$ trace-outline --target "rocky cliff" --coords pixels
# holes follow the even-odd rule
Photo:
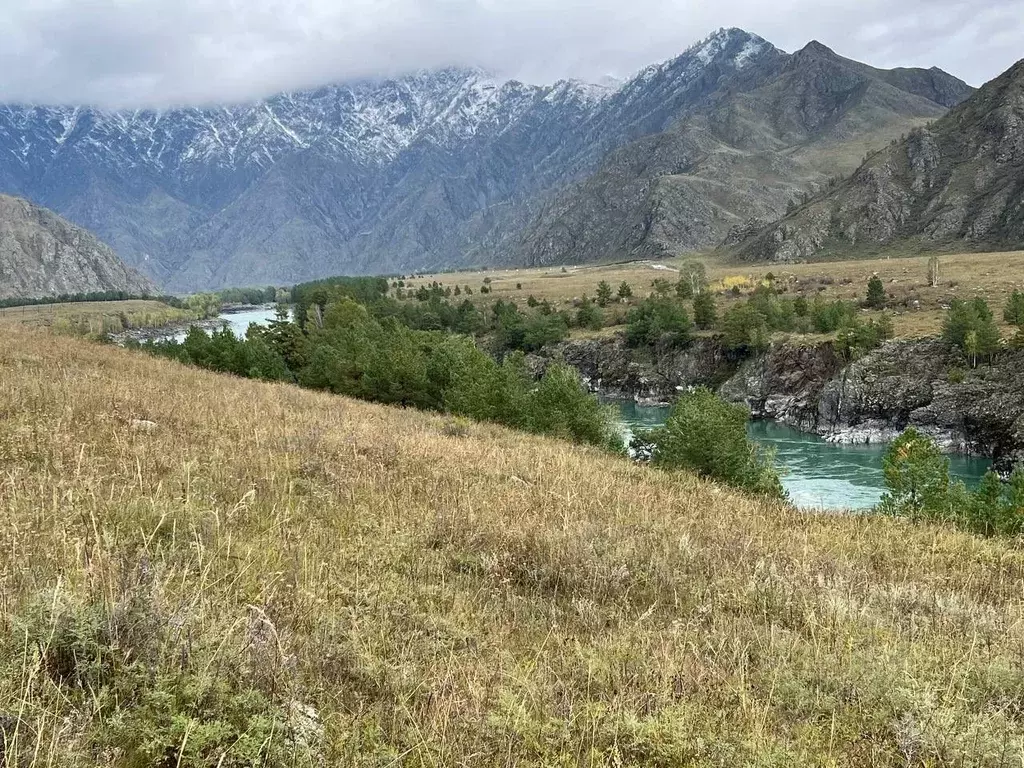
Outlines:
[[[946,450],[992,457],[1005,471],[1024,459],[1024,350],[1005,350],[990,363],[971,370],[964,359],[939,340],[892,341],[852,363],[843,359],[829,342],[808,346],[793,342],[777,342],[763,354],[741,361],[731,358],[714,339],[702,339],[681,350],[632,350],[620,338],[567,342],[547,351],[547,357],[561,359],[577,368],[595,391],[645,402],[669,402],[682,390],[694,386],[710,386],[727,399],[747,405],[755,418],[772,419],[837,442],[861,443],[890,441],[910,425],[936,439]]]
[[[781,220],[762,229],[743,232],[735,252],[741,259],[788,261],[834,256],[870,254],[898,244],[915,248],[1008,249],[1024,247],[1024,61],[1020,62],[931,125],[911,131],[905,138],[870,156],[850,178],[819,195]]]
[[[152,282],[124,264],[111,249],[86,230],[73,225],[53,212],[20,199],[0,195],[0,299],[19,298],[35,298],[67,294],[112,291],[124,291],[135,294],[154,293],[157,289]]]

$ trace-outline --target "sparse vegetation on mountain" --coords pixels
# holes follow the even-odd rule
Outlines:
[[[1019,127],[1024,119],[1024,61],[1019,62],[931,125],[914,129],[895,144],[869,156],[850,178],[824,191],[781,220],[742,240],[735,252],[743,259],[787,261],[827,257],[869,255],[884,249],[912,249],[1010,250],[1024,243],[1024,219],[1019,215],[1024,193],[1019,181],[1024,170],[1024,151]],[[939,257],[933,254],[928,265],[928,284],[935,288],[939,282]]]

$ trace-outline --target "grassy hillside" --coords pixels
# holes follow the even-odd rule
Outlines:
[[[292,388],[222,377],[118,349],[10,326],[0,338],[0,585],[0,726],[8,765],[236,766],[241,765],[722,765],[792,766],[1018,765],[1024,744],[1024,678],[1019,665],[1024,639],[1024,556],[1012,543],[877,518],[815,516],[752,500],[684,475],[661,474],[588,448]]]

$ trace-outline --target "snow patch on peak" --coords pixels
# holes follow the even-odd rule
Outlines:
[[[765,41],[755,37],[753,37],[745,43],[744,46],[734,60],[737,69],[741,69],[753,58],[762,52],[765,48],[767,44]]]
[[[743,49],[734,57],[734,62],[739,68],[746,64],[749,60],[767,48],[770,44],[762,38],[738,28],[722,28],[689,48],[684,54],[697,58],[702,64],[707,65],[724,51],[734,41],[744,40]]]

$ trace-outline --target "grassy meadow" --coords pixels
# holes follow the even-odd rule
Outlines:
[[[33,305],[0,309],[0,327],[16,325],[50,329],[56,332],[95,337],[137,328],[158,327],[194,319],[195,314],[187,310],[175,308],[155,300],[125,300],[127,301],[77,302]]]
[[[1012,540],[983,540],[954,530],[874,517],[816,515],[753,499],[686,475],[660,473],[606,453],[498,428],[204,372],[137,353],[11,324],[0,337],[0,764],[11,766],[873,766],[1020,766],[1024,751],[1024,555]]]
[[[774,285],[790,296],[803,294],[810,299],[819,294],[828,299],[864,299],[868,278],[877,273],[884,283],[892,306],[896,333],[900,338],[938,335],[950,300],[982,296],[995,308],[1001,308],[1013,290],[1024,290],[1024,251],[977,254],[941,254],[939,286],[928,285],[928,255],[778,265],[739,265],[708,256],[695,257],[704,262],[721,308],[726,309],[732,302],[745,300],[747,294],[770,274],[775,278]],[[435,281],[448,285],[471,286],[476,301],[513,300],[522,305],[530,295],[557,304],[569,304],[585,295],[593,298],[599,281],[607,281],[615,291],[623,280],[631,285],[635,298],[650,294],[652,281],[661,278],[676,283],[678,268],[688,257],[605,265],[592,265],[436,274],[405,281],[414,288]],[[478,291],[487,277],[493,292],[481,298]],[[738,298],[729,291],[735,285],[742,290]],[[1003,333],[1013,335],[1008,326]],[[1001,321],[1001,310],[996,313]]]

